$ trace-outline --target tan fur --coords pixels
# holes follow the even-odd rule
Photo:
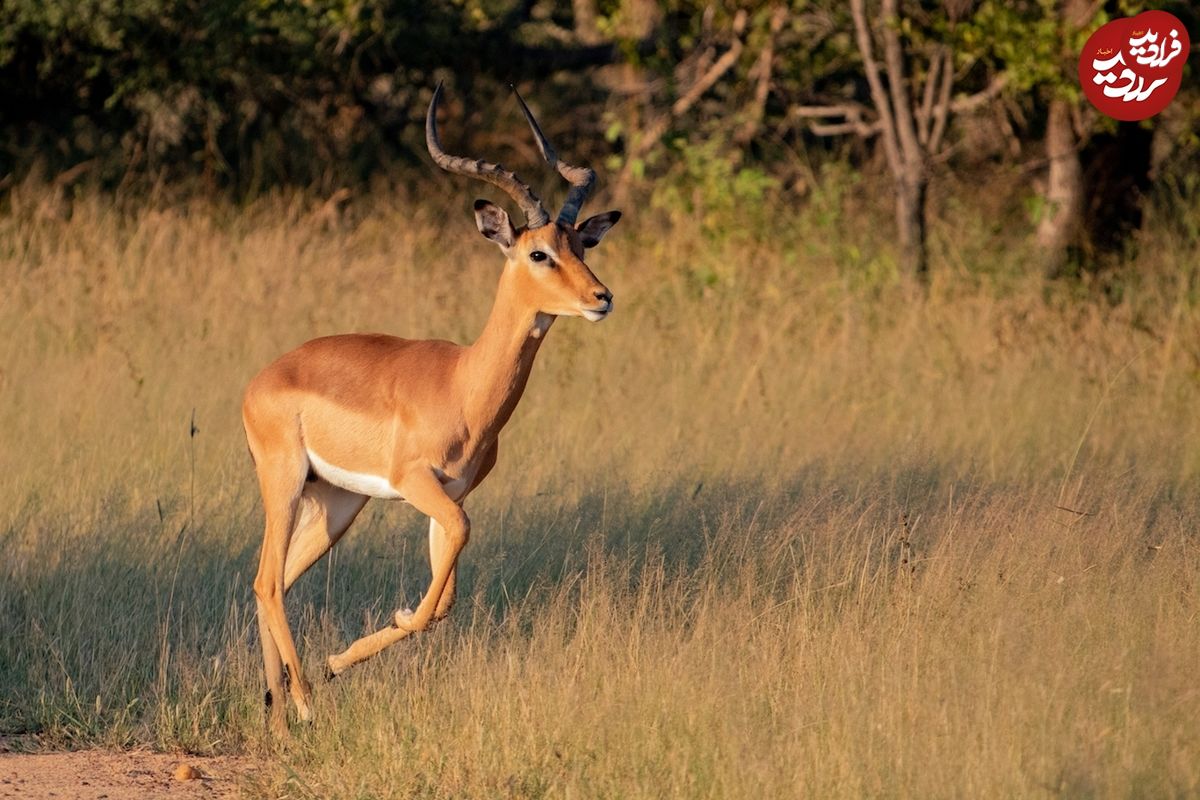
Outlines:
[[[380,478],[430,519],[432,583],[414,613],[397,612],[395,625],[361,639],[327,661],[334,675],[447,614],[453,601],[455,567],[470,534],[470,522],[460,503],[489,473],[496,460],[498,435],[519,402],[544,335],[556,315],[607,314],[612,297],[584,263],[582,241],[576,229],[557,223],[515,232],[486,327],[473,345],[357,334],[317,338],[284,355],[257,375],[246,389],[242,416],[258,476],[266,514],[264,543],[255,584],[273,729],[286,732],[283,668],[286,664],[292,696],[302,719],[311,719],[311,689],[303,674],[283,603],[287,587],[336,543],[367,499],[335,486],[314,470],[308,452],[340,470]],[[555,268],[529,260],[533,250],[557,253]]]

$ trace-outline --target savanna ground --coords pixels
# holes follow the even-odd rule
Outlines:
[[[474,230],[466,197],[421,201],[393,191],[355,198],[344,216],[302,196],[277,196],[240,207],[217,201],[124,206],[95,193],[67,200],[31,184],[13,188],[0,221],[0,476],[0,694],[0,731],[42,749],[137,748],[257,759],[239,789],[250,797],[909,797],[1194,796],[1200,792],[1200,595],[1200,319],[1196,230],[1164,223],[1145,235],[1106,293],[1076,282],[1046,287],[1030,275],[1025,220],[962,205],[945,207],[932,231],[935,278],[926,298],[895,279],[887,213],[826,188],[798,208],[772,203],[721,206],[687,195],[632,210],[589,260],[616,295],[616,315],[599,326],[566,319],[553,328],[490,479],[467,503],[475,523],[453,618],[316,690],[316,723],[277,748],[266,738],[251,585],[261,534],[261,509],[238,418],[241,389],[260,366],[306,338],[354,329],[470,341],[489,309],[501,257]],[[405,506],[372,501],[340,547],[296,586],[288,606],[310,677],[320,677],[324,657],[418,598],[427,579],[425,521]]]

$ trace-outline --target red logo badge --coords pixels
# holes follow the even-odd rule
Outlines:
[[[1104,25],[1089,37],[1080,56],[1078,71],[1083,90],[1089,101],[1102,113],[1122,121],[1143,120],[1161,112],[1175,96],[1179,88],[1190,45],[1187,31],[1176,17],[1164,11],[1147,11],[1134,17],[1114,20]]]

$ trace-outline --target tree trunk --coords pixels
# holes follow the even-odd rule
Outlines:
[[[1060,96],[1050,100],[1045,138],[1045,145],[1048,168],[1042,213],[1036,233],[1036,240],[1042,252],[1042,267],[1045,277],[1054,278],[1062,275],[1070,255],[1081,243],[1084,188],[1078,138],[1073,127],[1071,102]],[[1065,34],[1081,30],[1091,23],[1101,6],[1093,0],[1058,0],[1059,25]],[[1074,81],[1075,54],[1068,49],[1063,54],[1063,63],[1068,82]]]
[[[1125,252],[1130,235],[1141,227],[1142,201],[1150,186],[1151,147],[1154,133],[1135,123],[1120,123],[1115,132],[1093,135],[1082,149],[1072,126],[1070,104],[1065,100],[1057,99],[1051,102],[1046,135],[1046,151],[1049,162],[1044,211],[1037,228],[1037,243],[1041,249],[1045,275],[1049,278],[1061,277],[1073,255],[1084,269],[1096,269]]]
[[[875,109],[880,118],[881,136],[889,168],[895,182],[897,223],[902,271],[926,287],[929,279],[926,245],[926,200],[930,169],[930,156],[938,151],[949,111],[953,71],[947,66],[939,100],[934,107],[934,80],[928,80],[928,113],[919,130],[905,70],[905,50],[899,34],[898,15],[898,0],[882,0],[878,23],[884,46],[883,74],[887,77],[886,87],[874,54],[871,29],[866,20],[865,0],[852,0],[851,7],[858,47]],[[927,124],[930,115],[937,116],[936,133],[931,132]],[[947,58],[947,51],[941,49],[933,59]]]
[[[928,265],[926,241],[926,201],[928,180],[921,174],[912,174],[896,180],[896,216],[901,256],[901,265],[903,273],[914,276],[922,285],[928,281]]]
[[[1050,104],[1046,135],[1046,154],[1049,164],[1043,211],[1037,227],[1037,242],[1041,250],[1044,274],[1049,278],[1059,277],[1063,272],[1071,248],[1079,244],[1083,190],[1083,176],[1077,146],[1075,133],[1072,127],[1070,105],[1065,99],[1055,98]]]

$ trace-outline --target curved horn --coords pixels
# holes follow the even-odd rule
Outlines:
[[[523,112],[534,134],[539,150],[548,163],[572,185],[557,218],[558,222],[573,226],[582,207],[596,180],[595,172],[589,168],[572,166],[560,160],[556,152],[541,130],[535,118],[515,87],[511,86],[521,106]]]
[[[528,228],[533,229],[549,224],[549,216],[533,191],[512,172],[504,170],[502,166],[481,160],[464,158],[447,154],[441,148],[436,125],[436,113],[442,90],[440,81],[431,100],[426,119],[426,143],[430,154],[437,165],[450,173],[476,178],[492,184],[506,192],[517,202],[525,216]]]

